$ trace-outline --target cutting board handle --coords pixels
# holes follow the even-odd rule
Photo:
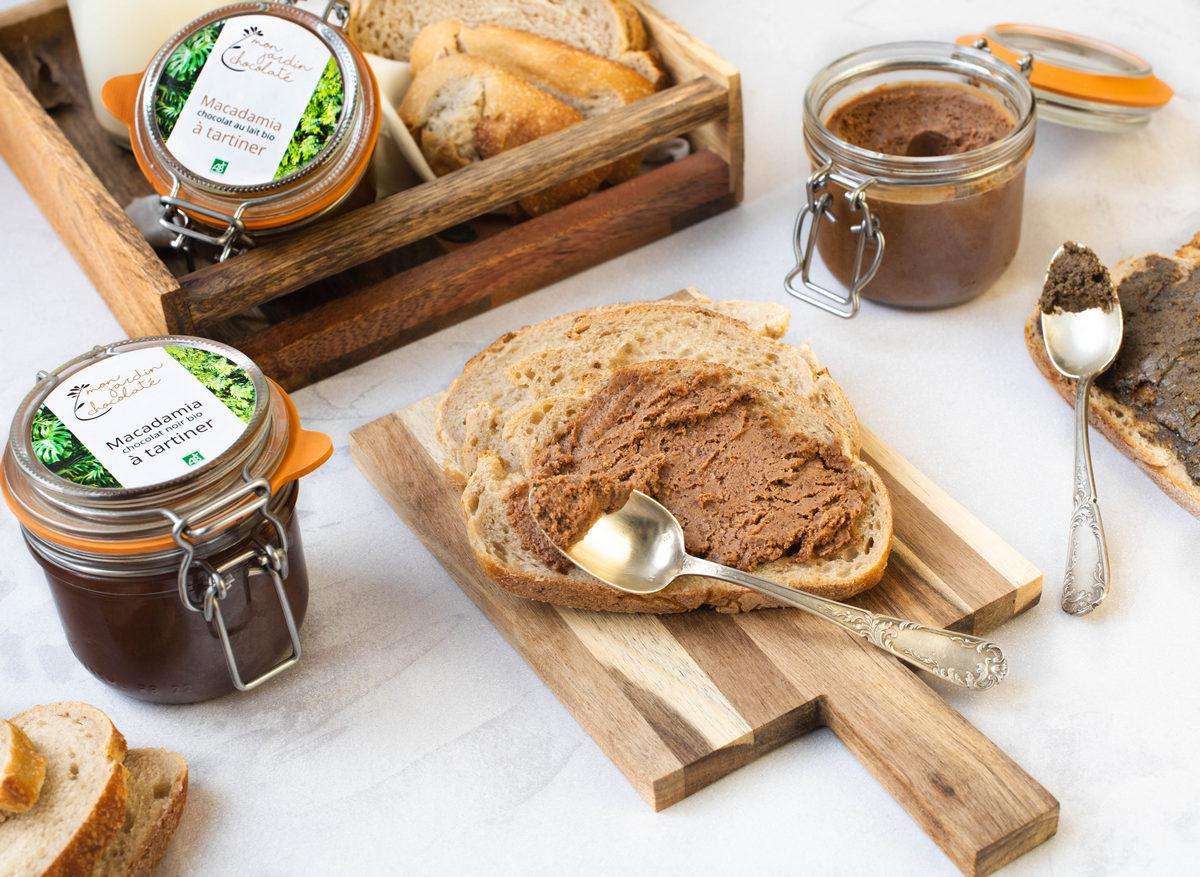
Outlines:
[[[989,874],[1055,834],[1060,809],[1056,799],[913,672],[886,655],[864,648],[862,658],[875,666],[866,669],[872,684],[848,686],[826,696],[824,721],[966,875]],[[986,699],[989,693],[974,695]]]

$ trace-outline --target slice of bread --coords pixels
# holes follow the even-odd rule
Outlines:
[[[528,483],[526,466],[512,466],[492,450],[481,454],[463,492],[462,502],[471,546],[484,569],[501,587],[523,597],[588,610],[665,613],[684,611],[708,606],[733,613],[777,604],[762,594],[718,581],[684,576],[656,595],[633,595],[618,591],[575,569],[562,573],[551,570],[524,545],[509,513],[510,497],[523,495]],[[757,404],[785,434],[806,436],[853,458],[851,465],[865,477],[870,488],[866,512],[854,522],[850,544],[833,556],[804,560],[786,556],[760,566],[755,573],[785,585],[835,599],[851,596],[877,583],[885,568],[891,547],[892,515],[887,491],[877,473],[850,452],[840,424],[819,408],[809,405],[791,389],[753,375],[695,361],[658,361],[627,366],[622,374],[638,372],[673,379],[702,371],[716,373],[733,387],[751,387]],[[555,426],[534,430],[523,451],[525,462],[550,441],[588,400],[586,391],[569,400],[561,397],[553,401]]]
[[[415,77],[399,107],[399,114],[433,170],[440,176],[582,121],[582,114],[553,96],[496,65],[471,55],[453,54],[431,63]],[[585,196],[597,188],[608,172],[602,167],[518,201],[529,215],[538,215]]]
[[[461,53],[480,58],[501,67],[571,106],[585,118],[595,117],[649,96],[656,87],[645,78],[624,65],[558,41],[515,29],[492,25],[469,27],[454,18],[425,27],[412,47],[411,62],[415,74],[442,58]],[[636,176],[640,168],[643,153],[639,152],[614,163],[605,179],[614,184]]]
[[[1193,481],[1171,446],[1162,440],[1156,427],[1142,420],[1136,411],[1102,388],[1093,385],[1089,399],[1090,424],[1101,432],[1123,453],[1135,462],[1164,492],[1194,515],[1200,516],[1200,485]],[[1046,352],[1040,325],[1039,311],[1036,305],[1025,326],[1025,337],[1028,350],[1038,369],[1069,404],[1074,404],[1074,382],[1067,380],[1055,370]],[[1171,258],[1186,271],[1200,266],[1200,232],[1190,242],[1179,248]],[[1149,257],[1142,256],[1122,260],[1110,271],[1115,285],[1141,268]]]
[[[761,321],[761,311],[745,304],[720,311],[710,304],[663,301],[614,305],[557,317],[505,335],[470,359],[439,405],[437,431],[447,453],[446,471],[461,483],[470,475],[476,460],[502,439],[509,417],[530,404],[553,396],[576,395],[588,383],[605,380],[616,367],[653,359],[687,359],[728,365],[764,378],[796,393],[803,400],[830,414],[841,426],[849,452],[856,454],[859,447],[857,418],[841,390],[807,347],[795,347],[777,341],[781,321],[772,317],[754,327],[729,313]]]
[[[647,51],[647,37],[644,25],[637,11],[624,0],[356,0],[352,5],[349,33],[356,44],[365,51],[396,60],[409,61],[418,34],[429,25],[448,19],[457,19],[471,26],[492,24],[525,31],[563,43],[624,64],[657,85],[661,71],[652,53]]]
[[[26,812],[36,803],[44,781],[46,772],[46,759],[40,754],[24,732],[11,722],[0,720],[0,822],[10,815]]]
[[[11,719],[46,759],[45,781],[35,807],[0,824],[0,875],[89,874],[125,820],[127,781],[124,764],[126,741],[103,712],[85,703],[65,702],[31,708]]]
[[[128,776],[128,795],[123,826],[103,852],[92,873],[96,877],[143,877],[150,874],[163,855],[179,823],[187,799],[188,773],[186,761],[178,754],[161,749],[133,749],[128,751],[124,763]]]

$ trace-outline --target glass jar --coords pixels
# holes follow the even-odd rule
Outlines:
[[[964,302],[987,290],[1010,263],[1019,243],[1026,164],[1035,138],[1035,106],[1031,88],[1020,71],[976,48],[937,42],[907,42],[878,45],[840,58],[816,75],[805,94],[804,143],[814,171],[806,183],[806,203],[797,217],[794,233],[797,266],[787,275],[786,286],[791,295],[846,318],[857,312],[860,296],[895,306],[919,309],[940,308]],[[1008,133],[983,147],[948,155],[894,155],[862,148],[837,137],[825,124],[839,107],[881,85],[929,83],[955,83],[983,91],[1010,115],[1014,123]],[[845,287],[844,293],[820,286],[809,275],[814,250],[819,252],[830,273]]]
[[[89,99],[96,121],[118,143],[127,146],[129,142],[128,127],[105,110],[100,99],[101,88],[109,79],[142,65],[181,24],[224,3],[220,0],[67,0],[72,25]]]
[[[184,25],[156,52],[145,71],[108,80],[102,91],[103,104],[129,127],[132,150],[142,172],[160,196],[163,223],[175,234],[176,248],[198,241],[219,247],[221,262],[261,237],[295,230],[347,204],[371,201],[369,167],[380,129],[380,92],[365,57],[340,29],[348,14],[347,3],[329,2],[326,19],[284,2],[243,2],[220,7]]]
[[[28,547],[44,571],[72,652],[99,679],[138,699],[168,703],[194,702],[258,686],[298,662],[301,652],[299,630],[307,609],[308,581],[296,513],[297,480],[324,462],[333,450],[328,436],[302,429],[292,400],[240,352],[219,343],[182,335],[122,342],[98,348],[41,377],[15,415],[0,469],[4,498],[19,521]]]

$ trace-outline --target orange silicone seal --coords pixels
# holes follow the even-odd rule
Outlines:
[[[286,485],[314,471],[331,457],[333,449],[331,439],[327,434],[303,429],[295,403],[275,382],[268,379],[271,386],[283,403],[287,415],[289,432],[288,442],[280,461],[269,477],[272,493],[276,493]],[[45,541],[65,547],[100,555],[125,556],[160,552],[174,548],[176,544],[170,534],[156,537],[122,540],[102,540],[79,537],[59,532],[32,518],[13,496],[6,478],[0,477],[0,489],[8,506],[24,528]]]
[[[1035,54],[1029,80],[1034,89],[1076,99],[1129,107],[1151,109],[1163,106],[1172,98],[1174,92],[1165,82],[1148,72],[1144,75],[1103,74],[1057,65],[1041,59]],[[1005,32],[1023,29],[1024,25],[1006,23],[994,26],[991,34],[970,34],[957,37],[956,44],[970,46],[982,39],[987,40],[988,49],[997,57],[1016,67],[1025,53],[1012,48],[1003,42]],[[1081,37],[1081,42],[1110,49],[1114,53],[1135,58],[1131,53],[1119,48]],[[1059,32],[1062,37],[1073,36]],[[1150,66],[1144,62],[1147,72]]]

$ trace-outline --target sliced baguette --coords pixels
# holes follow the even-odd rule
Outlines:
[[[604,611],[670,613],[710,606],[731,613],[778,604],[759,593],[708,579],[685,576],[655,595],[632,595],[617,591],[575,569],[564,574],[549,569],[524,545],[507,511],[511,495],[521,496],[528,483],[526,468],[508,465],[498,454],[488,451],[481,455],[463,493],[462,501],[471,545],[485,571],[503,588],[523,597],[582,609]],[[882,480],[868,465],[855,458],[852,465],[868,479],[871,497],[867,512],[854,523],[852,545],[835,556],[804,560],[787,556],[761,566],[754,572],[780,583],[839,600],[874,585],[883,574],[890,551],[892,532],[891,504]],[[649,361],[626,367],[624,374],[637,372],[672,380],[691,373],[715,374],[732,386],[751,386],[757,403],[787,434],[801,434],[849,454],[840,425],[822,411],[807,404],[791,390],[752,375],[694,361]],[[571,400],[557,399],[556,426],[540,431],[525,452],[527,459],[554,437],[577,409],[587,404],[586,392]]]
[[[609,306],[557,317],[503,336],[471,359],[439,405],[437,431],[447,453],[446,470],[461,483],[470,475],[476,460],[485,452],[494,451],[510,416],[531,403],[557,395],[575,395],[584,384],[605,379],[616,367],[653,359],[688,359],[729,365],[767,379],[798,394],[800,398],[829,413],[841,425],[849,453],[857,453],[859,442],[857,420],[844,394],[808,348],[788,346],[769,337],[780,327],[776,321],[760,326],[766,335],[753,330],[747,323],[702,304],[678,302],[647,302]]]
[[[64,875],[89,873],[124,822],[127,797],[127,779],[124,764],[126,741],[103,712],[85,703],[65,702],[31,708],[11,719],[46,759],[45,781],[35,807],[0,824],[0,875]]]
[[[652,53],[648,51],[645,27],[637,11],[624,0],[356,0],[352,5],[349,32],[359,47],[366,51],[396,60],[409,61],[418,34],[429,25],[448,19],[457,19],[471,26],[493,24],[537,34],[624,64],[657,85],[662,72]]]
[[[433,171],[440,176],[582,121],[578,111],[542,90],[484,59],[456,53],[431,63],[414,78],[398,110]],[[519,204],[529,215],[538,215],[585,196],[598,187],[608,172],[602,167],[520,200]]]
[[[46,760],[38,751],[23,731],[11,722],[0,720],[0,822],[10,815],[27,812],[36,803],[44,782],[46,771]]]
[[[411,64],[415,74],[442,58],[461,53],[480,58],[501,67],[571,106],[585,118],[595,117],[648,96],[654,92],[655,86],[645,78],[624,65],[558,41],[515,29],[492,25],[469,27],[454,18],[425,27],[412,47]],[[640,168],[642,155],[640,151],[613,164],[605,180],[615,184],[635,176]]]
[[[150,874],[163,855],[179,823],[187,799],[188,771],[186,761],[178,754],[161,749],[133,749],[128,751],[124,763],[128,776],[128,794],[124,822],[121,829],[105,849],[92,872],[93,877],[143,877]]]
[[[1089,399],[1090,423],[1097,428],[1124,454],[1135,462],[1170,497],[1194,515],[1200,516],[1200,485],[1193,481],[1171,446],[1162,440],[1156,427],[1143,421],[1136,411],[1102,388],[1093,385]],[[1039,311],[1036,305],[1025,326],[1026,346],[1037,368],[1069,404],[1074,403],[1074,383],[1061,376],[1054,368],[1048,357],[1040,327]],[[1200,232],[1190,242],[1179,248],[1171,258],[1186,271],[1200,266]],[[1147,256],[1124,259],[1110,271],[1115,285],[1144,266]]]

